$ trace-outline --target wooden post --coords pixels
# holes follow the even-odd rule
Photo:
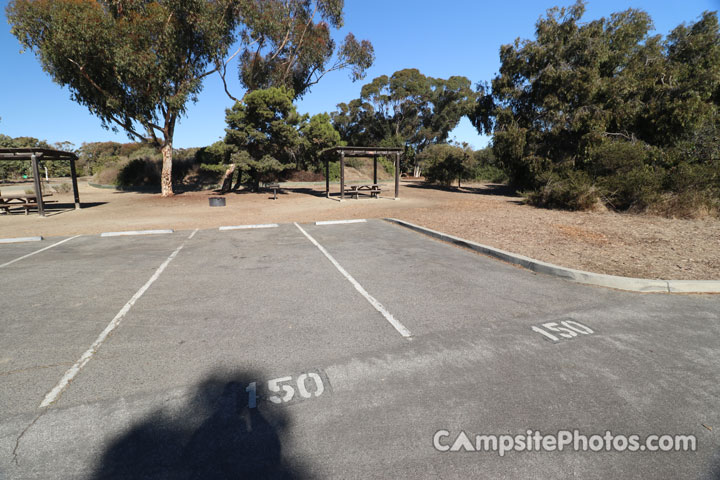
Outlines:
[[[374,163],[373,166],[373,183],[376,184],[378,183],[377,169],[378,165],[377,155],[374,155],[373,158]]]
[[[345,166],[344,157],[344,151],[341,150],[340,155],[340,170],[341,168],[340,177],[341,197],[341,201],[344,200],[345,192],[345,181],[344,170]]]
[[[395,198],[399,198],[399,181],[400,171],[399,173],[400,167],[400,153],[396,153],[395,164]]]
[[[81,208],[80,204],[78,186],[77,181],[77,177],[75,161],[76,160],[72,159],[70,161],[71,177],[73,189],[75,205],[75,209],[78,210]]]
[[[330,184],[329,175],[329,158],[326,158],[325,166],[326,186],[326,198],[329,198],[329,188]]]
[[[45,217],[40,176],[38,163],[36,155],[32,153],[31,157],[31,161],[33,173],[36,199],[38,206],[38,215]]]

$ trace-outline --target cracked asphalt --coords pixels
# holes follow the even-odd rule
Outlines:
[[[580,285],[526,271],[375,219],[366,223],[330,225],[300,224],[317,246],[294,224],[255,230],[176,232],[170,235],[119,237],[82,236],[0,268],[0,479],[215,478],[720,478],[720,295],[636,294]],[[552,434],[573,429],[587,435],[688,435],[696,440],[696,451],[511,451],[504,454],[476,449],[476,435],[527,435],[528,431]],[[32,244],[0,245],[0,265],[65,239],[54,238]],[[406,338],[387,318],[398,321],[411,335]]]

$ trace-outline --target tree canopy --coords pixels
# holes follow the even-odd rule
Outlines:
[[[708,146],[709,133],[701,140],[701,132],[716,132],[720,118],[720,34],[716,12],[705,12],[696,23],[678,26],[666,38],[650,34],[653,24],[647,13],[632,8],[601,19],[582,22],[585,6],[581,1],[568,8],[553,8],[537,22],[535,40],[518,40],[500,48],[501,69],[490,85],[481,85],[472,120],[481,133],[493,134],[493,152],[519,188],[541,188],[558,176],[570,178],[566,172],[573,171],[572,180],[602,184],[601,179],[613,174],[623,182],[637,173],[637,181],[648,181],[656,172],[659,179],[685,161],[710,165],[711,158],[690,158],[678,151],[685,141]],[[633,190],[634,186],[610,182],[605,189],[608,199],[617,198],[618,190]],[[638,161],[619,161],[621,155]],[[628,157],[629,148],[636,153]]]
[[[422,166],[426,180],[432,183],[438,183],[449,187],[453,181],[457,181],[459,188],[462,180],[473,178],[477,161],[473,151],[468,146],[462,146],[446,144],[438,144],[430,146],[418,155],[418,160]]]
[[[340,0],[157,0],[153,1],[115,0],[80,1],[70,0],[14,0],[7,6],[7,14],[14,34],[25,48],[34,50],[44,70],[59,84],[69,88],[73,100],[85,106],[102,121],[104,128],[122,129],[132,138],[152,143],[163,152],[162,195],[172,195],[172,144],[176,123],[186,112],[188,101],[196,101],[205,77],[218,71],[224,80],[228,63],[237,55],[240,61],[241,83],[248,91],[269,86],[280,86],[290,89],[294,98],[301,95],[330,71],[350,67],[353,79],[360,79],[373,60],[372,45],[349,34],[337,50],[329,30],[342,26],[344,1]],[[233,55],[228,51],[237,40],[240,46]]]
[[[295,98],[300,97],[329,72],[349,68],[353,81],[362,79],[374,60],[374,51],[371,43],[366,40],[359,41],[349,32],[338,48],[331,36],[331,30],[343,27],[343,0],[245,0],[240,2],[240,15],[243,21],[243,28],[240,35],[243,47],[240,57],[240,81],[249,91],[271,87],[284,87],[293,92]]]
[[[458,76],[442,79],[425,76],[416,69],[406,69],[395,72],[391,77],[383,75],[362,87],[360,98],[347,103],[341,103],[332,115],[333,122],[343,139],[350,144],[362,146],[375,144],[400,147],[407,145],[420,152],[430,144],[444,142],[452,129],[456,127],[461,118],[471,113],[474,105],[475,95],[467,78]]]
[[[253,91],[246,95],[243,100],[226,111],[226,119],[227,125],[225,143],[235,147],[235,152],[231,157],[231,161],[239,166],[240,170],[249,175],[256,189],[261,181],[267,177],[276,175],[296,161],[302,141],[299,130],[306,117],[298,114],[292,100],[293,95],[292,91],[282,87],[273,87],[266,89]]]

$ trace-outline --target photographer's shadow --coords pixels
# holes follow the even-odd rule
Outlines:
[[[300,465],[292,465],[283,459],[280,435],[289,427],[286,415],[279,409],[271,409],[271,415],[264,416],[257,408],[248,408],[248,395],[244,388],[261,377],[245,374],[213,376],[202,383],[193,399],[179,412],[155,411],[111,444],[103,455],[93,477],[99,479],[144,479],[161,478],[184,479],[223,479],[268,478],[296,479],[304,477]]]

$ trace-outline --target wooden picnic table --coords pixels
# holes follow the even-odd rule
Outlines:
[[[6,194],[0,196],[0,208],[8,215],[11,208],[25,208],[25,214],[28,215],[30,208],[37,208],[37,194]],[[43,197],[53,196],[49,193],[47,194],[43,194]]]
[[[381,192],[380,184],[376,184],[349,185],[346,188],[346,192],[352,196],[357,199],[359,193],[365,191],[369,192],[370,196],[377,198]]]

